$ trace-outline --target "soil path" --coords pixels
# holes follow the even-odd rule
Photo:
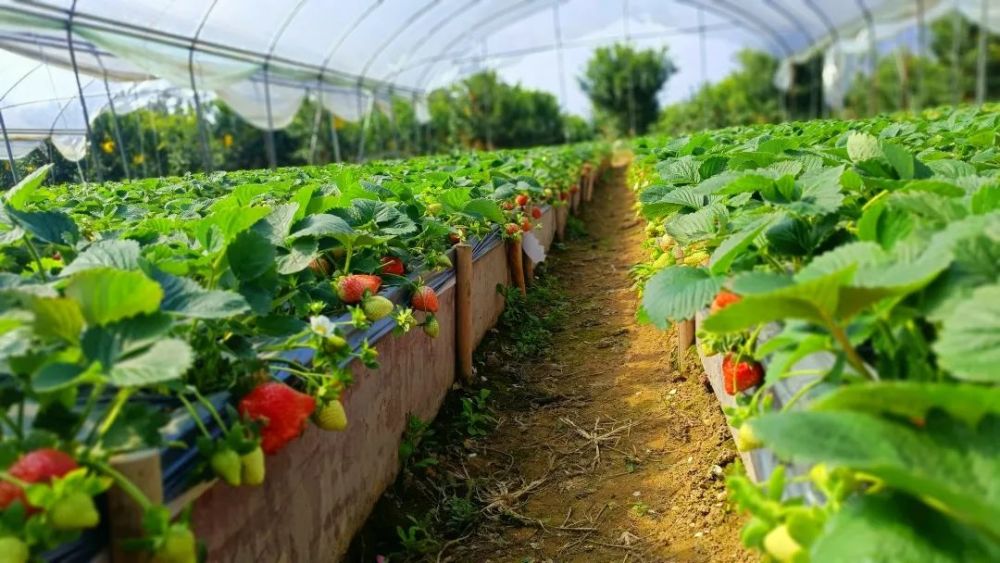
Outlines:
[[[673,336],[635,321],[637,298],[628,269],[644,258],[644,223],[635,218],[633,194],[625,186],[622,172],[596,190],[582,217],[587,233],[554,252],[545,268],[565,292],[564,328],[554,333],[546,356],[514,367],[487,354],[479,375],[515,389],[497,393],[493,413],[498,427],[485,438],[467,443],[459,468],[438,466],[437,470],[475,483],[472,495],[484,517],[466,535],[443,544],[443,549],[430,554],[429,560],[484,562],[569,562],[569,561],[751,561],[738,542],[743,519],[727,505],[722,470],[736,458],[723,414],[705,383],[694,350],[678,370]]]

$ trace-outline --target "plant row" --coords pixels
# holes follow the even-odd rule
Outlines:
[[[217,478],[233,486],[258,486],[265,479],[265,456],[279,451],[311,423],[325,430],[343,430],[347,425],[341,394],[352,381],[351,365],[377,366],[377,351],[364,336],[375,324],[402,333],[419,326],[430,338],[439,334],[438,295],[426,281],[451,266],[447,251],[456,243],[497,233],[510,239],[534,229],[545,205],[563,205],[606,154],[603,145],[580,145],[495,153],[461,154],[361,165],[232,172],[120,183],[44,186],[44,167],[3,195],[0,214],[0,561],[22,563],[70,540],[99,523],[94,497],[116,485],[144,509],[145,534],[130,547],[150,551],[156,561],[197,561],[198,547],[185,514],[175,520],[165,506],[155,504],[115,468],[115,455],[171,447],[192,447],[199,451],[191,482]],[[189,415],[200,435],[192,444],[178,443],[171,434],[178,412]],[[301,349],[311,350],[311,361],[301,362]]]
[[[636,159],[630,175],[648,225],[650,261],[633,270],[643,291],[640,317],[661,327],[704,313],[698,336],[706,354],[723,354],[724,391],[735,396],[737,406],[726,410],[743,451],[765,446],[784,463],[759,485],[736,473],[727,479],[731,500],[751,514],[741,539],[774,561],[994,561],[1000,559],[1000,369],[1000,162],[997,107],[929,110],[920,115],[886,116],[863,121],[820,121],[723,129],[675,139],[643,139],[635,144]]]

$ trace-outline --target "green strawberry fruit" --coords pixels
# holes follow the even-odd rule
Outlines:
[[[156,551],[151,563],[197,563],[198,559],[197,552],[197,544],[193,532],[182,525],[174,525],[167,532],[164,542]]]
[[[241,456],[240,459],[242,471],[242,481],[244,485],[257,486],[264,482],[265,474],[265,463],[264,454],[260,446],[248,453]]]
[[[228,448],[224,448],[216,451],[210,458],[210,464],[216,475],[232,486],[239,486],[241,483],[241,469],[242,469],[240,456],[233,450]]]
[[[83,492],[71,492],[57,501],[47,512],[49,523],[54,529],[63,531],[80,530],[94,527],[99,523],[100,517],[92,498]]]
[[[0,538],[0,563],[25,563],[29,560],[30,554],[29,548],[23,541],[16,537],[10,536]]]
[[[435,316],[431,315],[427,319],[422,326],[425,333],[426,334],[431,337],[434,338],[438,336],[440,331],[440,325],[438,321]]]
[[[313,417],[314,421],[318,427],[324,430],[335,431],[341,431],[346,429],[348,423],[346,413],[342,403],[338,400],[333,400],[317,409]]]
[[[376,295],[377,296],[366,296],[362,302],[362,308],[368,321],[374,322],[386,317],[392,312],[394,305],[388,298]]]

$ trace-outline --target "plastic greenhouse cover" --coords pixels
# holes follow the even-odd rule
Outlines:
[[[970,20],[980,21],[987,6],[986,26],[1000,32],[1000,0],[256,0],[0,0],[0,67],[7,68],[14,53],[47,63],[49,67],[71,67],[68,44],[70,21],[77,65],[85,82],[107,78],[121,84],[142,83],[156,77],[175,87],[194,88],[219,96],[256,127],[278,129],[287,124],[308,95],[345,120],[357,120],[377,105],[384,111],[392,94],[419,101],[418,116],[428,118],[422,94],[482,68],[499,68],[501,76],[518,76],[526,86],[553,90],[554,74],[565,100],[566,83],[579,68],[563,68],[561,54],[626,40],[644,46],[683,40],[686,48],[672,50],[682,73],[696,73],[699,66],[724,67],[726,61],[697,59],[702,56],[692,39],[704,35],[706,40],[765,50],[786,61],[775,80],[780,87],[788,87],[790,63],[818,53],[825,54],[824,86],[834,106],[868,53],[872,32],[877,44],[955,7]],[[35,98],[60,98],[72,92],[33,88]],[[4,113],[11,129],[27,129],[19,116]],[[66,104],[50,104],[52,121]],[[5,74],[0,93],[11,84]]]

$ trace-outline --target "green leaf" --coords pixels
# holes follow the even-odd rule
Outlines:
[[[718,204],[712,204],[692,213],[679,214],[668,219],[665,225],[665,231],[681,244],[686,244],[707,238],[715,234],[718,229],[718,221],[728,216],[725,206]]]
[[[270,214],[271,209],[267,207],[238,207],[214,211],[211,215],[201,220],[196,228],[197,239],[208,249],[213,245],[205,243],[208,239],[208,234],[212,227],[216,227],[227,244],[237,237],[236,236],[250,228],[257,222]]]
[[[722,279],[714,277],[704,268],[678,267],[668,267],[656,274],[647,281],[643,290],[642,307],[655,326],[664,329],[672,322],[693,318],[696,313],[709,305],[722,286]]]
[[[865,133],[856,132],[852,132],[848,134],[847,143],[847,151],[850,159],[855,163],[880,158],[883,154],[879,144],[878,139]]]
[[[905,149],[887,141],[883,141],[881,144],[882,151],[886,159],[896,172],[899,178],[905,180],[910,180],[915,177],[916,167],[916,159],[910,152]]]
[[[768,271],[753,271],[742,273],[733,278],[731,286],[732,291],[740,295],[746,295],[763,293],[767,293],[793,284],[794,280],[791,276]]]
[[[8,206],[4,209],[10,220],[38,239],[46,243],[71,245],[75,243],[79,236],[78,228],[74,222],[67,214],[56,211],[43,211],[37,212],[19,211]]]
[[[960,379],[995,383],[1000,382],[1000,321],[1000,283],[977,288],[968,299],[957,306],[943,322],[939,336],[933,347],[941,366]]]
[[[264,274],[274,265],[276,252],[274,247],[265,237],[254,231],[248,231],[240,234],[234,239],[227,249],[226,254],[230,268],[237,278],[244,281],[254,279]]]
[[[861,495],[851,499],[841,510],[835,512],[825,525],[824,532],[812,545],[809,556],[812,562],[834,563],[883,562],[944,563],[1000,560],[1000,548],[996,542],[927,506],[922,505],[913,498],[890,492]]]
[[[231,317],[249,311],[249,306],[244,298],[239,294],[231,291],[219,290],[207,290],[201,287],[196,281],[160,272],[156,272],[153,277],[163,289],[164,297],[160,307],[163,312],[189,318],[214,319]]]
[[[471,200],[471,196],[469,190],[464,188],[455,188],[446,190],[437,196],[437,200],[448,209],[452,211],[460,211],[464,209],[466,204]]]
[[[123,270],[137,270],[140,253],[140,248],[137,241],[125,239],[106,239],[94,243],[89,246],[81,253],[66,267],[61,272],[61,276],[69,276],[81,271],[94,268],[105,267]]]
[[[774,222],[776,216],[770,215],[755,220],[741,230],[729,236],[716,248],[711,257],[710,266],[711,273],[717,275],[726,272],[734,260],[747,249],[760,234]]]
[[[702,179],[699,172],[700,162],[694,157],[690,155],[670,160],[660,164],[657,168],[660,175],[664,181],[677,185],[688,184],[697,184]]]
[[[280,246],[284,244],[286,238],[289,234],[292,226],[296,220],[296,216],[299,208],[297,203],[288,204],[275,206],[270,213],[262,220],[257,222],[251,229],[260,234],[269,240],[273,246]]]
[[[469,201],[462,210],[466,214],[484,218],[495,223],[501,224],[506,222],[505,216],[500,208],[495,201],[489,199],[481,198]]]
[[[940,409],[971,426],[976,425],[987,414],[1000,415],[1000,388],[965,384],[904,381],[883,381],[875,383],[862,383],[843,386],[825,395],[810,405],[811,410],[820,411],[849,410],[879,415],[889,414],[907,418],[923,419],[931,409]]]
[[[12,208],[21,210],[34,194],[39,186],[44,182],[53,166],[53,164],[47,164],[40,167],[30,174],[22,179],[13,187],[8,190],[4,195],[4,199]]]
[[[86,370],[82,367],[75,364],[57,362],[53,362],[45,365],[32,376],[32,387],[37,391],[43,393],[51,392],[70,387]]]
[[[126,271],[107,268],[94,268],[75,274],[70,280],[65,289],[65,295],[74,300],[80,305],[84,317],[89,324],[103,325],[143,313],[151,313],[157,310],[163,297],[163,291],[159,285],[139,271]]]
[[[746,296],[740,301],[731,305],[707,318],[703,325],[707,331],[720,333],[735,332],[773,321],[791,318],[802,319],[825,325],[836,317],[840,296],[840,289],[847,284],[854,270],[849,268],[775,290],[771,292]]]
[[[137,387],[153,385],[179,379],[193,363],[194,353],[186,342],[178,339],[170,338],[158,341],[144,351],[114,364],[109,373],[109,380],[113,385],[121,387]]]
[[[315,214],[307,217],[297,225],[298,228],[288,237],[289,241],[293,241],[299,238],[306,237],[329,237],[339,235],[349,235],[354,234],[354,229],[343,219],[337,216],[328,214]]]
[[[70,343],[78,343],[85,323],[82,310],[78,302],[71,299],[59,297],[54,298],[42,297],[37,297],[30,300],[28,305],[35,317],[34,330],[39,336],[58,338]]]
[[[831,273],[840,271],[851,266],[857,267],[881,264],[888,261],[888,256],[879,245],[869,242],[854,242],[837,247],[816,257],[795,275],[796,281],[806,281],[827,275]]]
[[[882,480],[889,486],[906,492],[947,511],[956,517],[1000,537],[1000,482],[995,477],[1000,474],[1000,417],[986,415],[975,428],[971,428],[939,411],[930,412],[923,427],[887,420],[870,414],[845,411],[799,412],[789,411],[754,418],[753,428],[756,435],[781,458],[797,462],[826,463],[862,471]]]

